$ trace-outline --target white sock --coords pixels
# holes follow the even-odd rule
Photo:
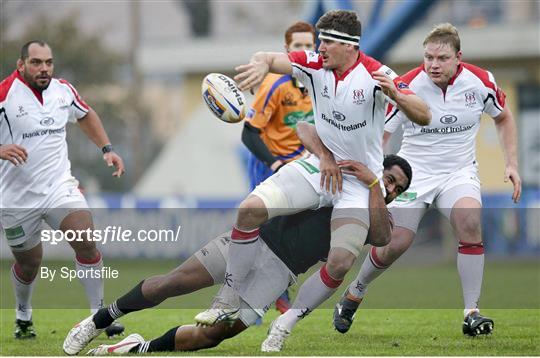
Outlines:
[[[358,298],[363,298],[367,291],[368,285],[374,280],[382,274],[389,266],[383,264],[379,259],[376,253],[376,248],[372,247],[369,253],[366,257],[356,278],[356,279],[351,282],[348,289],[350,294]]]
[[[279,317],[276,322],[280,326],[291,332],[297,322],[307,316],[312,310],[316,308],[330,297],[337,289],[343,280],[336,280],[330,277],[326,269],[326,265],[323,265],[320,270],[311,275],[302,285],[299,290],[297,296],[290,309]]]
[[[98,271],[103,268],[103,263],[100,252],[94,260],[85,260],[78,257],[76,259],[76,270],[79,272],[83,271],[85,273],[79,280],[84,287],[90,306],[91,313],[94,314],[103,306],[104,294],[104,282],[102,277],[97,278],[89,273],[94,270]]]
[[[34,286],[36,281],[34,276],[30,282],[27,282],[20,278],[20,267],[16,264],[14,264],[11,269],[11,279],[14,289],[16,302],[16,306],[15,310],[17,319],[26,321],[30,320],[32,316],[32,312],[31,299]]]
[[[244,231],[234,228],[231,237],[231,242],[229,246],[228,258],[225,275],[224,286],[221,292],[222,298],[228,304],[234,307],[239,306],[238,289],[251,269],[254,265],[261,243],[259,239],[259,229],[248,231]]]
[[[473,244],[460,242],[457,257],[457,265],[462,285],[465,313],[466,314],[472,310],[477,310],[480,297],[483,277],[484,259],[484,251],[483,244]]]

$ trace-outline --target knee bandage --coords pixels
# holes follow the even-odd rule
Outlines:
[[[268,219],[285,214],[286,214],[289,208],[289,202],[285,194],[277,184],[270,180],[266,180],[255,188],[251,194],[256,196],[260,198],[263,202],[268,212]]]
[[[343,224],[332,231],[331,236],[331,248],[337,247],[346,249],[357,257],[359,256],[359,253],[364,244],[367,237],[368,232],[368,228],[366,224],[362,222],[358,221],[359,222]]]

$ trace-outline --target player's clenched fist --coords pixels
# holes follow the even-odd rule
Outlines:
[[[0,158],[3,160],[8,160],[16,166],[21,165],[26,162],[28,156],[25,148],[19,145],[15,144],[10,144],[6,145],[0,145]]]

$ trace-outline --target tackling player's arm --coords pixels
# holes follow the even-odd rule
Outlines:
[[[319,138],[315,126],[305,122],[299,122],[297,125],[297,135],[308,151],[319,157],[320,163],[321,181],[320,184],[321,188],[325,186],[327,191],[330,191],[330,184],[332,187],[332,193],[335,194],[337,189],[340,193],[342,190],[342,175],[333,155]]]
[[[392,225],[391,220],[380,185],[379,180],[373,172],[364,165],[358,162],[350,160],[336,162],[343,173],[353,175],[366,186],[369,188],[369,207],[370,225],[366,242],[374,246],[384,246],[388,244],[391,237]]]
[[[507,182],[511,180],[514,188],[512,198],[516,204],[520,199],[522,189],[520,176],[518,170],[516,125],[512,113],[506,106],[501,113],[496,117],[494,119],[500,143],[503,151],[505,166],[504,181]]]
[[[431,120],[431,113],[426,103],[419,97],[410,91],[406,92],[399,90],[392,79],[381,71],[377,71],[372,74],[374,79],[378,81],[384,93],[394,101],[399,109],[413,122],[421,126],[429,125]]]
[[[103,152],[103,158],[108,166],[114,166],[116,170],[114,171],[112,175],[119,178],[125,171],[124,164],[122,158],[116,153],[112,149],[110,141],[101,121],[97,113],[91,108],[85,116],[78,120],[78,123],[83,131],[91,141],[95,143]]]
[[[270,72],[275,73],[292,75],[292,66],[287,54],[272,52],[257,52],[251,59],[248,64],[238,66],[234,69],[239,72],[233,79],[238,83],[238,87],[243,91],[248,90],[261,83],[265,77]]]

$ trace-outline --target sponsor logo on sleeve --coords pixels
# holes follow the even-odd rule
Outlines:
[[[401,81],[397,84],[397,88],[400,89],[409,89],[409,88],[408,84],[402,81]]]
[[[384,65],[379,69],[379,70],[383,72],[386,76],[390,77],[392,80],[399,76],[390,68]]]
[[[306,51],[307,62],[308,64],[312,62],[318,62],[319,56],[316,52],[310,51]]]

